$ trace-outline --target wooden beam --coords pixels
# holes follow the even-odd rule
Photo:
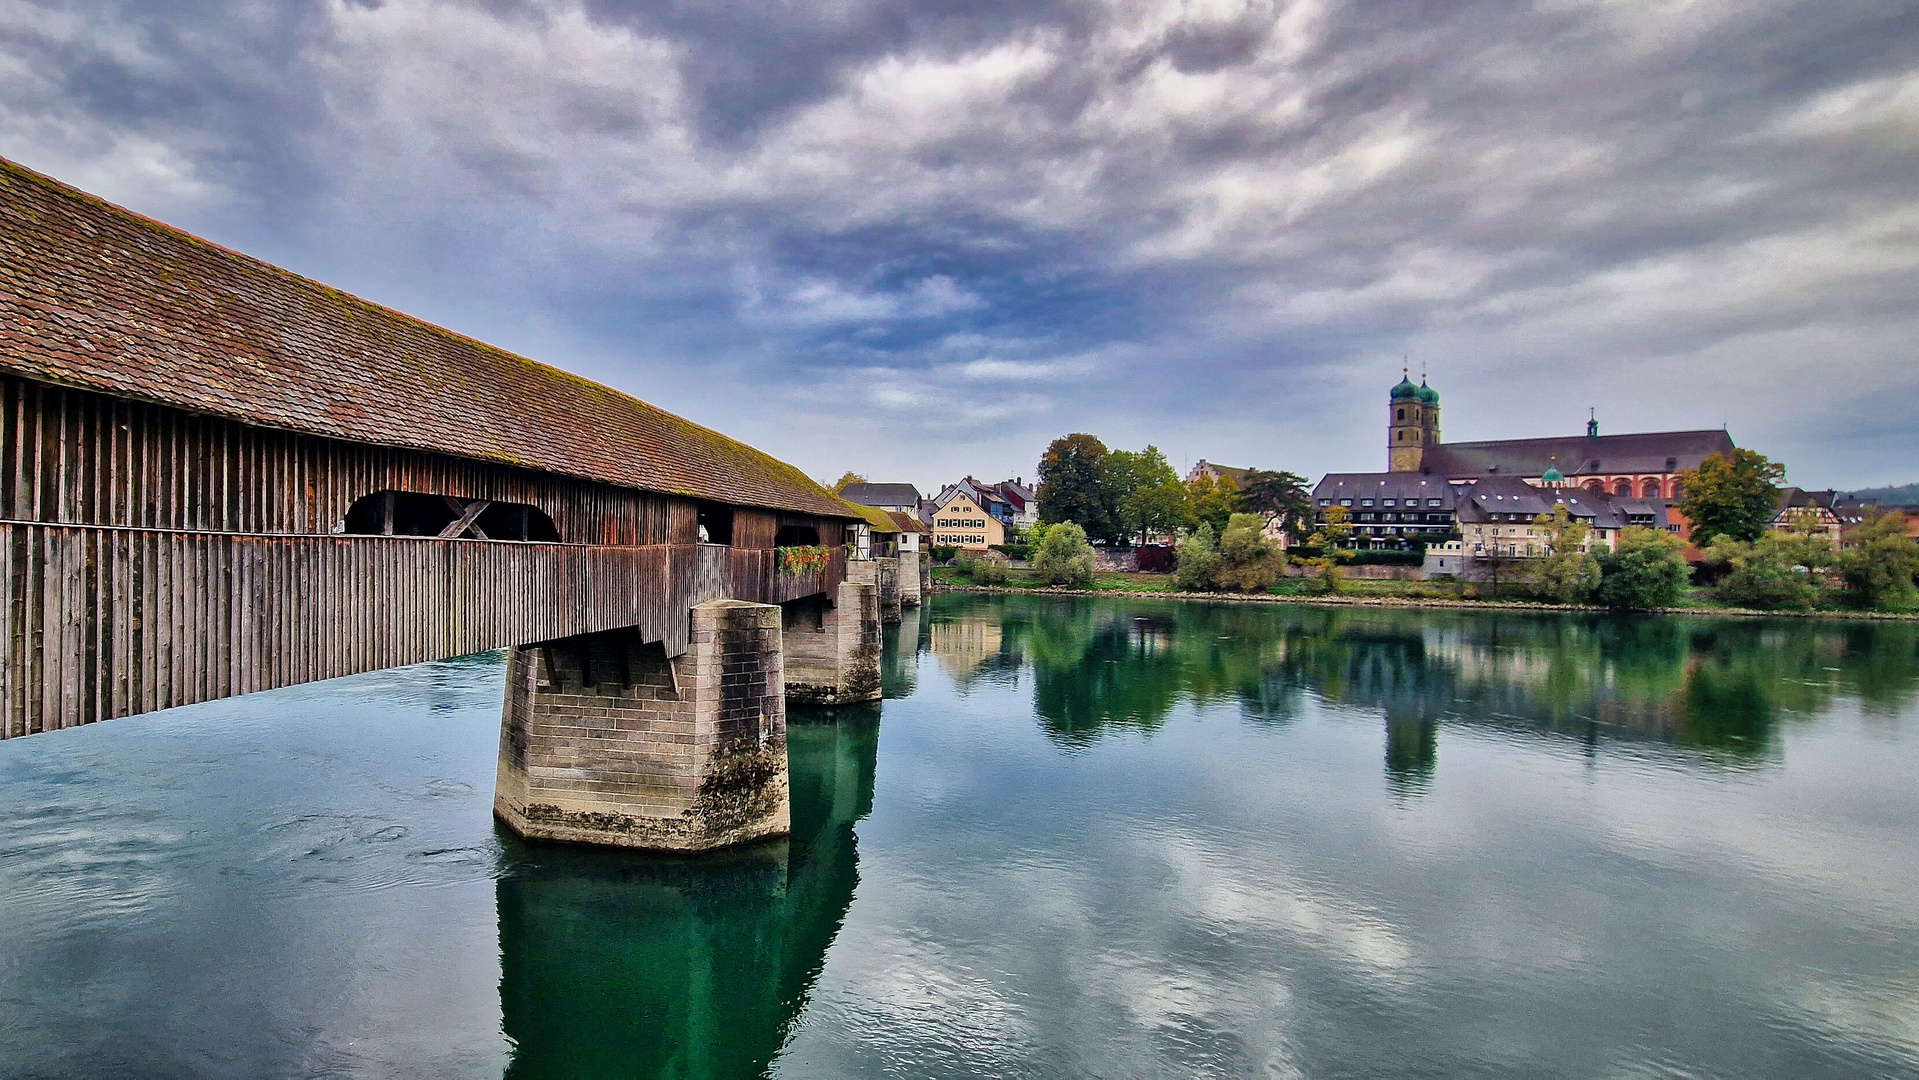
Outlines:
[[[447,503],[459,516],[439,532],[438,537],[444,539],[456,538],[469,531],[478,539],[488,539],[485,533],[475,524],[476,520],[492,503],[487,500],[475,500],[464,505],[452,496],[442,496]]]
[[[394,535],[395,529],[395,508],[396,492],[389,490],[383,493],[383,511],[382,534],[389,536]]]

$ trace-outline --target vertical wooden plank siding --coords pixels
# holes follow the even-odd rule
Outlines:
[[[486,462],[305,436],[0,374],[0,738],[22,735],[317,679],[622,627],[634,627],[673,656],[686,651],[690,608],[722,596],[773,603],[834,591],[846,572],[842,521],[736,506],[732,546],[696,544],[696,507],[692,500]],[[343,534],[346,513],[356,500],[387,490],[526,504],[546,512],[560,533],[560,544]],[[779,572],[772,545],[780,523],[815,523],[832,556],[826,568],[803,576]]]

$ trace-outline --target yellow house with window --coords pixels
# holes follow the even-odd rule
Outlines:
[[[932,545],[982,550],[1005,542],[1004,526],[963,492],[955,492],[952,498],[937,508],[932,525]]]

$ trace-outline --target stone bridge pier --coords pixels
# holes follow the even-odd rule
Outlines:
[[[877,589],[879,618],[882,623],[898,623],[901,617],[902,596],[900,575],[901,561],[896,557],[880,556],[867,559],[849,560],[847,566],[847,580],[871,584]]]
[[[874,584],[849,579],[839,585],[833,606],[826,605],[823,597],[811,597],[781,605],[784,613],[783,639],[786,700],[802,704],[836,705],[875,701],[881,697],[880,670],[881,645],[879,587]]]
[[[693,608],[688,652],[669,659],[659,643],[643,643],[633,628],[584,635],[513,649],[509,659],[495,800],[496,814],[518,833],[531,839],[695,852],[788,833],[790,815],[780,606],[719,599]]]

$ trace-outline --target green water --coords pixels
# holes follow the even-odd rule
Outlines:
[[[1029,597],[941,596],[889,632],[881,707],[791,716],[793,839],[692,861],[523,843],[493,826],[489,812],[502,674],[498,656],[426,665],[0,743],[0,1073],[11,1077],[1452,1076],[1919,1076],[1919,625],[1347,610]]]

